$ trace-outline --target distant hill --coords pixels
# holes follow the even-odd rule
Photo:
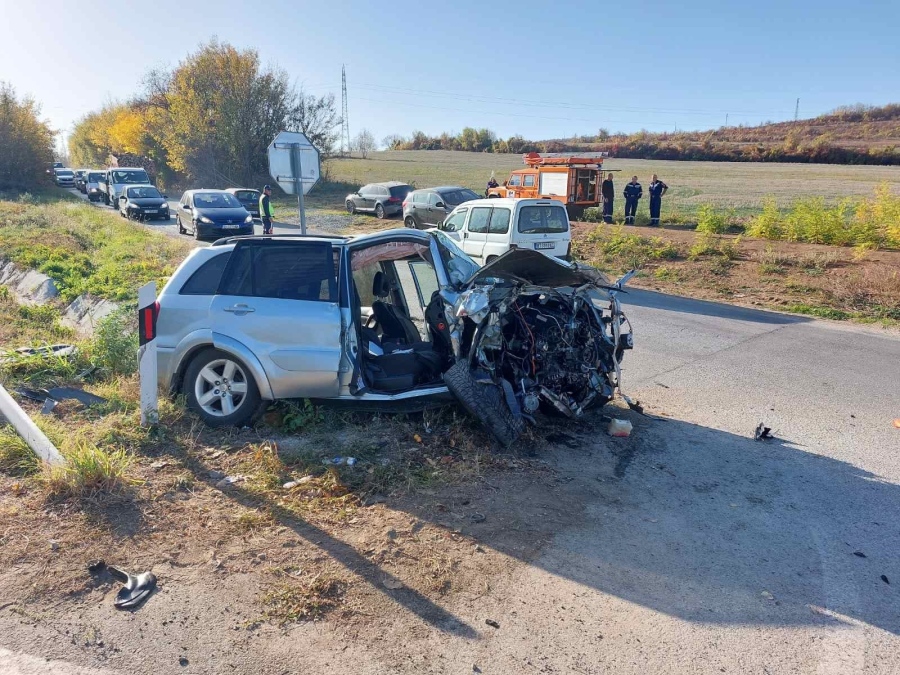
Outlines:
[[[699,132],[654,133],[643,131],[633,134],[600,135],[594,138],[554,139],[535,143],[548,151],[608,151],[613,156],[626,158],[740,161],[772,161],[899,165],[900,161],[900,103],[880,107],[848,106],[815,118],[788,122],[769,123],[758,126],[733,126]]]

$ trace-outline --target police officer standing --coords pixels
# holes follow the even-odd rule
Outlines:
[[[636,175],[632,177],[631,182],[626,185],[623,193],[625,200],[625,225],[634,225],[638,202],[642,196],[642,187]]]
[[[603,221],[609,224],[613,222],[612,217],[613,213],[614,195],[613,173],[608,173],[606,179],[602,181],[601,192],[603,203]]]
[[[651,182],[649,186],[650,201],[649,205],[650,211],[650,226],[659,226],[660,222],[661,201],[662,197],[668,189],[667,185],[659,179],[657,175],[653,173]]]
[[[259,208],[260,216],[263,226],[263,234],[273,234],[273,227],[272,220],[274,217],[274,209],[270,201],[272,191],[270,185],[265,185],[263,189],[263,193],[260,197],[259,202]]]

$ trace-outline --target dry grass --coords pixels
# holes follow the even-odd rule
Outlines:
[[[99,493],[109,493],[118,491],[134,483],[129,476],[129,469],[133,460],[124,450],[118,449],[105,450],[87,442],[77,441],[61,451],[67,463],[63,466],[49,468],[44,479],[50,495],[56,497],[82,499],[90,498]]]
[[[265,607],[264,616],[269,620],[281,625],[306,620],[316,620],[323,617],[339,605],[347,587],[346,581],[328,571],[315,574],[292,577],[290,581],[281,582],[265,594],[262,601]]]

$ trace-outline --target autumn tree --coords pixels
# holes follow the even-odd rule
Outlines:
[[[53,144],[54,134],[46,122],[40,120],[40,107],[31,99],[26,97],[19,99],[11,85],[0,81],[0,189],[20,189],[33,188],[47,181],[47,169],[51,166],[53,159]]]
[[[332,155],[339,135],[339,128],[342,123],[342,117],[337,113],[334,94],[329,94],[318,97],[302,91],[297,93],[291,112],[288,117],[288,130],[302,132],[320,152],[323,158]]]

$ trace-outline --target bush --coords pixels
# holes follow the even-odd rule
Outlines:
[[[764,199],[763,203],[762,212],[756,217],[752,219],[746,233],[751,237],[758,238],[776,240],[784,238],[784,233],[782,215],[776,204],[774,197],[769,196]]]
[[[90,348],[91,362],[109,376],[128,375],[137,371],[137,354],[139,343],[137,328],[137,315],[136,306],[131,305],[122,308],[98,322]]]
[[[46,170],[52,165],[54,132],[40,118],[40,108],[33,100],[26,98],[20,100],[10,85],[0,82],[0,153],[0,190],[10,189],[17,190],[49,183],[49,178]]]
[[[67,462],[64,466],[54,467],[50,470],[46,480],[51,493],[67,497],[86,497],[98,492],[110,492],[128,485],[127,471],[131,463],[131,458],[124,450],[118,449],[106,451],[87,441],[78,440],[70,448],[61,450]]]
[[[855,208],[853,227],[853,241],[858,245],[864,245],[870,248],[878,248],[885,246],[900,247],[900,196],[894,195],[891,191],[890,185],[885,182],[876,187],[874,197],[859,202]]]
[[[727,215],[718,211],[710,204],[702,204],[698,209],[697,231],[709,234],[722,234],[728,231],[729,225],[729,219]]]

